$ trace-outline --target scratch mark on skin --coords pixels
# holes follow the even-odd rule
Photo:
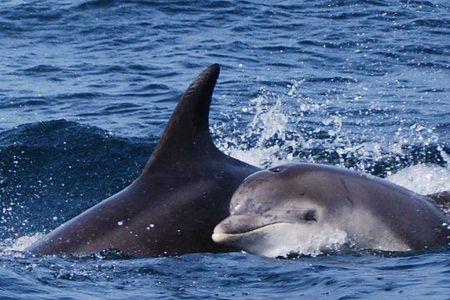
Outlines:
[[[350,190],[349,190],[345,181],[341,176],[340,179],[340,180],[346,192],[345,199],[349,202],[351,207],[353,208],[354,204],[354,203],[350,196],[351,196]]]

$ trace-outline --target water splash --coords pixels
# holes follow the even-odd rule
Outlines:
[[[247,235],[242,237],[240,246],[246,251],[263,256],[271,257],[309,256],[313,257],[327,253],[340,251],[348,242],[348,237],[346,232],[328,224],[314,225],[309,225],[306,230],[304,224],[298,224],[278,223],[262,228],[253,231]],[[248,238],[248,242],[244,241]]]
[[[293,136],[294,129],[292,127],[294,114],[287,114],[284,103],[284,99],[275,93],[271,92],[265,88],[261,88],[258,96],[249,101],[249,105],[241,110],[253,117],[244,130],[242,125],[246,121],[232,118],[232,122],[220,123],[213,127],[213,131],[218,136],[217,140],[217,144],[220,149],[229,155],[248,163],[264,167],[269,167],[275,164],[280,164],[291,161],[294,159],[292,150],[297,144],[299,136]]]
[[[445,167],[449,160],[449,151],[440,140],[435,127],[431,127],[419,121],[395,120],[386,128],[386,120],[392,112],[392,106],[368,103],[368,108],[357,111],[350,111],[347,106],[337,107],[338,99],[330,100],[331,95],[324,99],[315,100],[300,93],[303,81],[294,80],[287,87],[287,91],[280,93],[271,92],[266,88],[262,88],[257,96],[249,101],[249,106],[241,109],[253,117],[244,129],[242,125],[246,123],[243,116],[227,116],[228,121],[215,125],[212,131],[216,134],[218,147],[228,154],[245,162],[266,168],[289,162],[327,163],[384,177],[391,175],[399,170],[418,164],[434,164]],[[363,102],[362,96],[354,101]],[[379,132],[389,130],[391,134]],[[343,104],[351,107],[351,104]]]
[[[45,235],[41,233],[37,233],[32,235],[19,237],[20,238],[9,238],[4,240],[0,245],[0,256],[6,256],[4,255],[13,256],[22,256],[21,252],[22,252],[30,245],[36,241],[44,236]]]
[[[281,99],[277,98],[273,98],[275,95],[263,89],[260,95],[250,101],[250,106],[243,110],[254,116],[244,132],[239,124],[241,122],[236,122],[231,130],[222,124],[213,129],[219,134],[218,147],[222,149],[225,153],[250,164],[266,167],[270,167],[274,163],[282,164],[280,163],[291,161],[293,158],[291,153],[286,153],[285,149],[294,145],[294,141],[289,137],[288,132],[290,122],[289,117],[284,111]]]
[[[401,170],[387,178],[389,180],[415,192],[425,195],[445,191],[450,191],[450,169],[434,165],[430,165],[418,164]]]

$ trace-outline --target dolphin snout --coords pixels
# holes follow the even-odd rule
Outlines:
[[[217,243],[228,243],[233,240],[238,239],[243,236],[243,235],[261,228],[263,227],[282,222],[274,216],[246,215],[233,215],[228,217],[218,224],[215,228],[212,237],[213,241]]]
[[[214,233],[238,234],[245,233],[256,229],[276,222],[276,219],[273,217],[253,215],[233,215],[228,217],[218,224],[215,228]]]

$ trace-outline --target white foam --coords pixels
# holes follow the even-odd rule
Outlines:
[[[338,229],[327,224],[320,225],[308,224],[277,223],[251,232],[247,236],[243,236],[239,244],[244,250],[254,254],[269,257],[285,257],[292,254],[304,256],[316,256],[331,251],[338,251],[343,245],[347,243],[347,235],[345,231]]]
[[[38,233],[31,235],[27,236],[23,236],[16,239],[8,239],[4,240],[0,246],[0,255],[4,255],[17,254],[18,252],[22,252],[30,245],[45,235],[41,234],[43,233]]]
[[[430,194],[445,191],[450,191],[450,169],[434,165],[429,165],[419,164],[405,168],[390,176],[387,179],[417,193],[424,194]]]

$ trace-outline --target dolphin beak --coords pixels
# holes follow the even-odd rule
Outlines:
[[[284,221],[282,222],[273,216],[245,215],[233,215],[228,217],[218,224],[215,228],[212,237],[213,241],[219,244],[227,244],[232,243],[240,239],[245,235],[261,228],[278,223],[290,223]]]
[[[224,244],[226,242],[228,235],[224,229],[221,222],[214,228],[214,231],[212,235],[212,240],[216,243],[220,244]]]
[[[236,230],[232,228],[235,227],[233,223],[234,217],[230,216],[225,219],[221,222],[215,227],[212,235],[212,239],[215,243],[222,244],[226,244],[226,243],[230,238]]]

